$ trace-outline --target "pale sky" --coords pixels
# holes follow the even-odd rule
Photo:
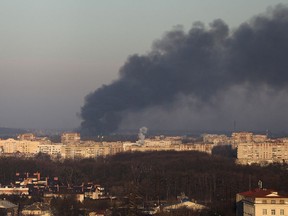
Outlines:
[[[1,75],[0,84],[0,127],[27,128],[74,128],[79,126],[81,120],[77,115],[84,103],[84,97],[104,84],[109,84],[118,77],[118,70],[125,62],[128,56],[136,53],[145,54],[149,51],[154,40],[161,38],[163,34],[177,25],[182,25],[187,31],[195,21],[202,21],[207,25],[215,19],[221,18],[232,28],[260,13],[265,12],[267,7],[288,1],[268,0],[197,0],[149,0],[143,1],[129,0],[0,0],[0,71]]]

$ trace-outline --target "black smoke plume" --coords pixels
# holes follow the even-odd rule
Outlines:
[[[177,27],[164,35],[162,39],[154,42],[151,53],[144,55],[131,55],[120,71],[120,78],[109,85],[103,86],[87,96],[81,111],[82,122],[81,126],[83,132],[96,134],[112,132],[116,130],[126,114],[143,110],[155,106],[168,107],[182,95],[191,96],[203,104],[207,104],[216,96],[234,86],[248,85],[252,89],[264,85],[274,89],[283,89],[287,87],[288,77],[288,5],[279,5],[270,9],[264,14],[256,16],[249,21],[242,24],[236,29],[232,30],[221,20],[214,20],[207,29],[203,23],[195,23],[189,31],[185,32],[181,27]]]

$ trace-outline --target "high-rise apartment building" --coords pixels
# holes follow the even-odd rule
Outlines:
[[[264,142],[256,142],[252,141],[243,143],[239,143],[237,149],[237,159],[239,163],[244,164],[257,163],[266,162],[270,163],[275,162],[287,162],[288,160],[288,143],[283,141],[283,140],[278,139],[280,140],[268,140]]]

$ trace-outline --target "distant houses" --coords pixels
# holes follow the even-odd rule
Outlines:
[[[32,174],[28,173],[19,174],[21,173],[16,173],[15,177],[16,179],[14,183],[9,185],[4,185],[0,187],[0,195],[8,195],[29,196],[38,195],[42,196],[45,200],[50,200],[54,197],[58,197],[63,198],[67,196],[74,196],[78,201],[82,202],[86,199],[90,199],[94,200],[103,199],[107,198],[105,190],[101,185],[92,183],[93,182],[83,183],[80,185],[68,185],[64,184],[59,181],[58,177],[41,177],[41,175],[38,171]]]

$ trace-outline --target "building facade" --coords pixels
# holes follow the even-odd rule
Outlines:
[[[236,206],[237,204],[236,216],[288,216],[288,196],[284,196],[280,195],[276,191],[268,189],[257,188],[257,189],[249,191],[238,193],[236,196]]]
[[[66,132],[68,133],[63,133],[61,136],[61,143],[66,144],[76,144],[80,143],[81,137],[80,138],[80,133],[76,133]]]
[[[278,139],[280,140],[270,140],[263,142],[257,142],[253,141],[244,143],[239,143],[237,149],[237,159],[238,163],[242,164],[261,163],[271,163],[276,162],[280,163],[288,161],[288,143],[283,141],[283,140]]]
[[[47,154],[53,157],[57,157],[57,156],[61,155],[61,151],[63,147],[63,144],[59,143],[52,144],[46,143],[41,143],[39,146],[39,152]]]

